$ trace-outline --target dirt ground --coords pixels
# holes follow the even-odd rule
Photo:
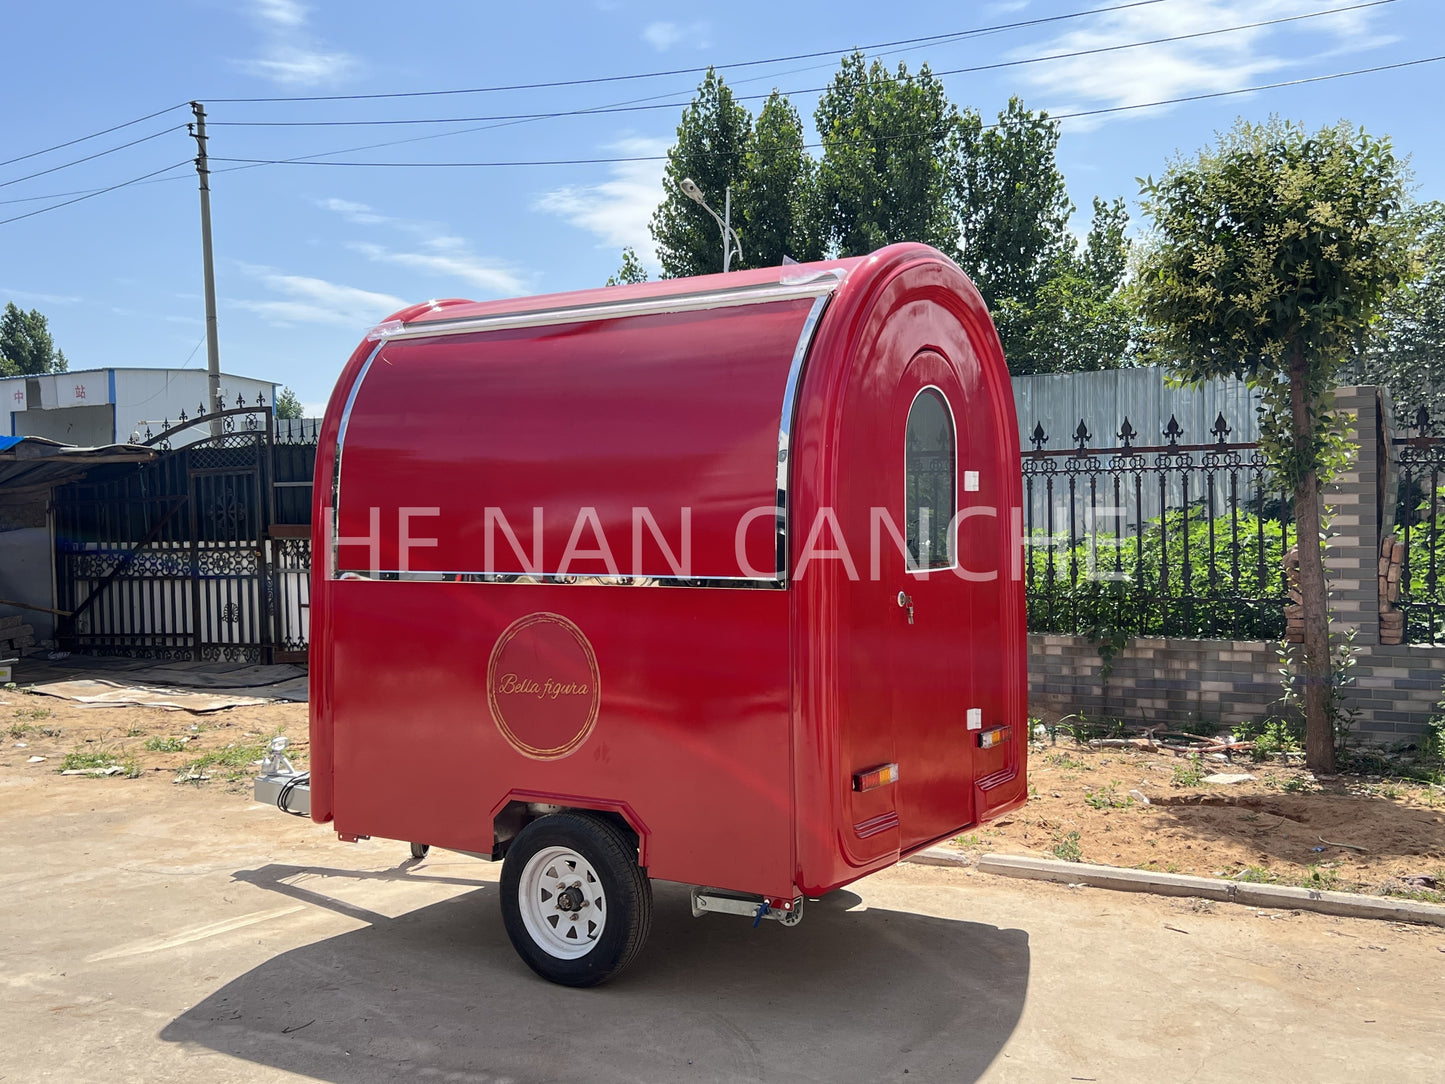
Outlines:
[[[294,762],[305,764],[308,741],[307,704],[273,703],[202,713],[146,707],[91,706],[19,689],[0,690],[0,772],[44,775],[67,771],[83,773],[73,780],[78,783],[101,781],[113,784],[220,786],[249,793],[249,784],[256,774],[253,765],[273,736],[284,733],[292,740],[288,753]]]
[[[953,842],[971,855],[995,852],[1069,858],[1113,865],[1397,896],[1445,904],[1445,787],[1351,776],[1315,779],[1304,767],[1237,759],[1192,761],[1165,751],[1090,747],[1060,735],[1056,744],[1036,743],[1030,753],[1031,798],[1026,807]],[[61,777],[55,782],[80,787],[191,787],[234,792],[238,800],[248,800],[255,764],[272,735],[284,732],[292,741],[288,756],[304,767],[307,747],[307,710],[305,704],[278,703],[199,714],[150,708],[90,707],[16,689],[0,692],[0,775],[50,779],[63,770],[111,775]],[[1208,784],[1196,777],[1212,772],[1253,776],[1242,783]]]

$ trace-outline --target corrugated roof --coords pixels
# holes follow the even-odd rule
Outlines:
[[[0,437],[0,497],[18,495],[18,491],[44,489],[71,481],[96,465],[111,463],[137,463],[151,461],[161,453],[158,449],[126,444],[117,444],[95,447],[79,447],[36,436]]]

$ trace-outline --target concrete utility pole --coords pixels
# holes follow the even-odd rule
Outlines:
[[[209,179],[204,107],[199,101],[191,101],[195,121],[187,127],[197,142],[198,152],[195,162],[199,180],[206,328],[209,400],[208,411],[212,414],[211,435],[215,437],[221,434],[220,418],[213,417],[221,411],[219,355],[216,302],[212,250]]]

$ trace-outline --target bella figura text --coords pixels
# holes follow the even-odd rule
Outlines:
[[[527,678],[519,678],[515,673],[509,673],[502,676],[498,684],[498,691],[502,694],[532,695],[540,699],[556,699],[563,696],[590,695],[590,687],[587,683],[567,682],[557,682],[550,678],[542,682]]]

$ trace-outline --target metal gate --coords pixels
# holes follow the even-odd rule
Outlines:
[[[57,489],[54,506],[58,608],[71,614],[58,623],[57,639],[62,649],[175,660],[267,662],[305,661],[308,636],[310,551],[309,524],[311,474],[315,456],[315,435],[288,425],[286,439],[278,441],[271,408],[258,398],[258,403],[186,418],[145,441],[164,453],[152,463],[120,469]]]

